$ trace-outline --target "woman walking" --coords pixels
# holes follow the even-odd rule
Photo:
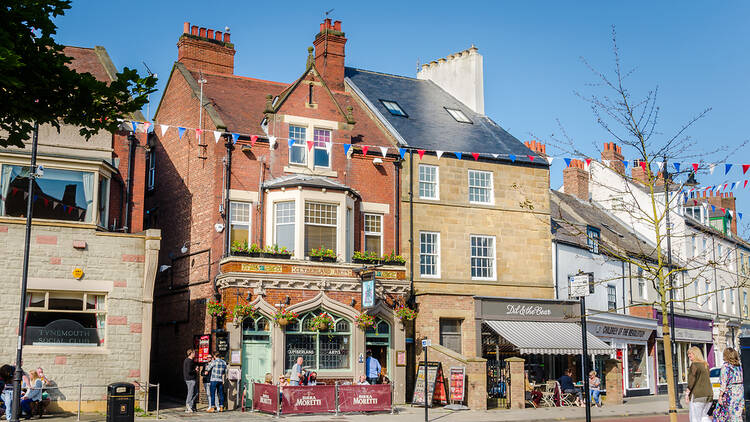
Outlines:
[[[708,366],[707,362],[704,360],[702,352],[698,347],[694,346],[689,348],[687,354],[691,364],[689,368],[687,389],[686,393],[689,404],[689,410],[690,422],[703,422],[704,418],[709,421],[708,411],[712,403],[713,393],[709,375]]]
[[[742,369],[740,363],[739,354],[734,348],[726,348],[723,354],[724,363],[721,369],[721,373],[720,377],[721,383],[719,394],[718,402],[713,414],[713,420],[719,422],[739,422],[743,421],[744,401],[744,393]]]

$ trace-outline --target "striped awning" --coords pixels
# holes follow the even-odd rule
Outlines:
[[[582,354],[582,337],[581,326],[575,323],[561,322],[502,321],[484,321],[488,326],[507,342],[515,346],[520,354],[560,354],[564,355],[577,354]],[[587,351],[589,355],[602,354],[612,354],[612,348],[591,333],[587,333]]]

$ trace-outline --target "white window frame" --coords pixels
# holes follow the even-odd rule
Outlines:
[[[229,225],[228,230],[230,230],[230,245],[236,240],[231,238],[231,231],[234,226],[246,226],[248,231],[248,245],[252,245],[252,214],[253,208],[251,202],[241,201],[236,201],[230,200],[229,209],[229,219],[228,217]],[[248,208],[248,217],[247,221],[235,220],[236,215],[233,211],[233,205],[246,205]]]
[[[303,125],[290,124],[288,130],[290,136],[293,127],[302,129],[305,131],[305,135],[304,139],[297,139],[297,137],[288,137],[295,142],[291,145],[287,147],[289,148],[288,155],[288,164],[293,165],[307,166],[308,162],[307,140],[308,134],[308,127]],[[295,148],[302,148],[303,154],[303,160],[300,162],[292,161],[292,150]]]
[[[494,178],[493,172],[489,171],[475,170],[470,169],[468,172],[468,181],[469,201],[471,204],[494,205]],[[479,201],[471,199],[471,189],[489,190],[488,195],[488,201]],[[489,180],[489,186],[480,186],[472,185],[472,175],[477,175],[488,176]]]
[[[484,280],[493,281],[497,279],[496,262],[497,258],[496,249],[496,237],[489,235],[470,235],[470,274],[473,274],[473,259],[489,259],[491,264],[489,267],[492,273],[490,277],[480,277],[471,275],[471,280]],[[492,244],[490,254],[489,256],[475,256],[473,253],[473,248],[472,244],[474,239],[491,240]]]
[[[84,314],[90,314],[103,315],[105,321],[102,335],[99,345],[87,344],[82,347],[88,350],[93,348],[100,349],[104,349],[108,346],[106,316],[108,312],[108,307],[109,295],[105,292],[95,292],[72,290],[51,290],[29,289],[26,295],[30,296],[33,294],[44,294],[45,297],[43,307],[36,307],[28,305],[25,308],[25,318],[28,319],[28,312],[34,312]],[[49,305],[50,293],[80,294],[82,298],[82,310],[67,310],[49,309]],[[97,309],[86,310],[88,295],[99,296],[103,296],[104,299],[101,308]],[[65,343],[53,343],[41,345],[24,345],[27,347],[40,348],[71,347]],[[28,298],[23,299],[28,303]]]
[[[596,254],[600,254],[600,247],[601,233],[600,229],[595,227],[589,226],[587,228],[587,245],[591,253]]]
[[[644,300],[648,300],[648,290],[646,281],[644,275],[645,271],[641,267],[637,267],[636,271],[637,277],[637,287],[639,294],[640,299]]]
[[[384,248],[383,241],[384,238],[383,233],[384,229],[383,224],[383,215],[374,213],[364,213],[363,218],[364,243],[362,248],[363,252],[366,248],[366,242],[368,236],[380,238],[380,249],[377,253],[382,257]],[[377,218],[379,221],[380,232],[367,231],[367,221],[368,217],[372,218],[373,217]]]
[[[297,231],[296,224],[297,219],[296,216],[296,209],[297,204],[295,200],[287,200],[285,201],[277,201],[273,203],[273,217],[274,227],[273,225],[274,233],[274,245],[278,245],[277,232],[278,234],[278,227],[281,225],[287,226],[289,225],[293,226],[293,230],[292,247],[287,249],[293,253],[295,249],[296,231]],[[286,205],[291,203],[292,207],[292,221],[288,222],[278,223],[278,209],[279,205]]]
[[[97,176],[97,198],[95,202],[97,203],[97,224],[105,229],[108,229],[109,217],[109,209],[110,203],[109,199],[111,194],[111,179],[99,174]],[[102,183],[106,183],[106,191],[102,192],[100,188]],[[106,198],[101,197],[103,192],[106,196]]]
[[[302,246],[305,256],[308,252],[306,243],[307,226],[334,227],[336,236],[335,245],[330,246],[324,245],[327,249],[333,249],[337,255],[344,255],[345,251],[340,251],[339,244],[339,225],[340,211],[339,213],[340,205],[337,203],[332,203],[315,200],[305,200],[303,203],[302,216],[303,214],[303,220],[302,224],[303,228],[302,236],[303,244]],[[307,221],[307,204],[314,205],[320,205],[333,208],[335,213],[335,220],[333,224],[328,223],[312,222]]]
[[[156,156],[155,149],[151,148],[148,152],[148,157],[147,180],[147,190],[153,190],[155,187],[155,178],[156,168],[155,164],[156,160]]]
[[[424,164],[418,164],[418,184],[417,188],[419,197],[420,199],[433,200],[440,200],[439,177],[439,167],[434,165]],[[423,196],[420,187],[422,183],[434,185],[434,197],[427,196]],[[428,169],[434,169],[434,181],[422,180],[422,168]]]
[[[469,124],[473,124],[473,122],[462,110],[458,109],[445,107],[445,109],[453,119],[460,123]]]
[[[441,270],[441,255],[440,234],[439,232],[425,231],[420,231],[419,234],[420,235],[419,242],[419,270],[421,278],[440,278]],[[422,272],[421,259],[422,255],[428,255],[435,256],[435,274],[423,274]],[[427,235],[434,236],[435,242],[435,253],[431,254],[422,254],[422,234]]]
[[[393,100],[385,100],[381,99],[380,101],[390,114],[394,116],[408,118],[408,116],[401,106],[397,102]]]
[[[615,285],[607,285],[607,309],[610,310],[617,310],[617,290]],[[610,293],[613,292],[612,296],[614,297],[614,302],[610,301]],[[612,308],[610,307],[610,303],[614,303],[614,307]]]
[[[313,143],[311,164],[313,168],[317,168],[330,169],[331,167],[332,156],[330,147],[332,144],[333,130],[326,128],[317,127],[313,127]],[[324,151],[328,157],[328,165],[325,166],[316,164],[315,161],[315,157],[316,151]],[[315,131],[324,131],[328,132],[328,141],[326,144],[324,141],[324,146],[320,147],[315,139],[316,135]]]

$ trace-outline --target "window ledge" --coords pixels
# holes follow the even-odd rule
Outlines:
[[[89,346],[44,346],[24,345],[24,352],[35,354],[54,354],[83,355],[87,354],[94,355],[102,355],[109,354],[109,350],[105,347]]]
[[[338,173],[335,171],[327,169],[322,169],[318,168],[314,169],[310,169],[309,167],[297,165],[288,165],[283,168],[283,171],[289,173],[312,175],[332,177],[338,177]]]

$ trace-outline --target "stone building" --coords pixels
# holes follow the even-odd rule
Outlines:
[[[271,373],[275,379],[288,372],[298,355],[324,382],[351,381],[363,373],[366,349],[372,350],[394,384],[395,400],[403,402],[405,375],[405,331],[394,310],[408,291],[403,262],[392,262],[400,250],[400,211],[395,193],[399,182],[400,158],[393,139],[380,129],[344,81],[345,36],[340,22],[324,21],[306,55],[300,48],[300,76],[291,83],[272,82],[235,75],[233,61],[235,49],[228,34],[186,24],[178,42],[178,56],[154,120],[168,129],[155,142],[156,159],[155,194],[148,206],[165,235],[160,261],[167,269],[157,283],[157,323],[154,366],[159,381],[180,379],[181,360],[188,348],[205,345],[228,360],[231,378],[241,378],[245,384]],[[208,310],[215,300],[232,312],[236,305],[254,305],[255,315],[240,318],[213,316]],[[375,306],[363,305],[362,281],[375,279]],[[325,311],[335,319],[325,332],[313,328],[312,318]],[[277,324],[275,316],[281,310],[298,313],[299,319],[286,325]],[[364,312],[375,318],[375,327],[359,329],[358,320]],[[374,262],[387,261],[378,267],[361,261],[363,252]],[[236,392],[237,380],[232,379],[230,398]],[[171,383],[177,394],[185,386]]]
[[[554,295],[552,272],[549,209],[549,171],[542,145],[535,143],[524,144],[503,129],[484,113],[482,60],[475,47],[424,65],[417,78],[391,75],[347,67],[346,80],[380,124],[409,154],[405,157],[399,192],[401,215],[401,251],[408,256],[412,244],[409,269],[419,313],[415,321],[414,343],[408,343],[412,365],[421,357],[421,349],[413,346],[421,339],[432,339],[431,357],[447,366],[459,363],[468,370],[467,400],[469,408],[480,409],[487,407],[487,367],[483,345],[484,321],[492,317],[483,314],[478,297],[505,298],[552,299]]]
[[[153,291],[160,241],[159,230],[144,230],[145,164],[148,149],[144,133],[133,133],[129,126],[116,133],[100,133],[87,140],[79,134],[76,127],[62,126],[59,132],[51,126],[40,126],[37,163],[45,168],[42,176],[35,178],[33,192],[29,192],[30,141],[22,148],[11,147],[0,149],[1,186],[0,203],[0,241],[4,246],[0,256],[0,264],[4,270],[0,278],[3,291],[2,319],[7,322],[2,329],[0,352],[9,363],[15,358],[18,312],[23,260],[27,198],[32,194],[33,212],[25,325],[22,330],[24,369],[28,371],[41,366],[52,383],[48,390],[55,408],[76,410],[79,391],[78,384],[82,384],[82,410],[105,410],[106,384],[114,382],[145,382],[149,381]],[[116,70],[104,47],[89,48],[66,47],[64,53],[74,59],[70,66],[80,73],[90,73],[102,81],[114,81]],[[142,121],[144,117],[138,113],[132,118]]]

